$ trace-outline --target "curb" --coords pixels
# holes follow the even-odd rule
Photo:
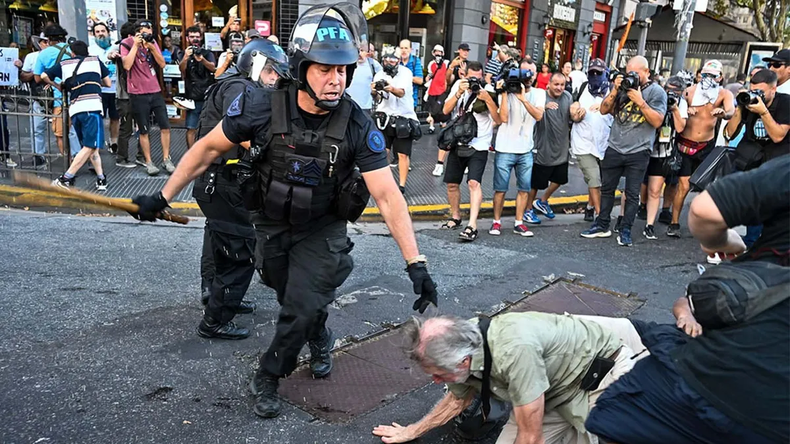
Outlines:
[[[73,197],[52,192],[29,188],[4,185],[0,185],[0,205],[27,210],[31,210],[58,212],[73,212],[87,214],[112,214],[125,215],[125,212],[86,202]],[[450,210],[449,204],[412,205],[408,207],[409,212],[414,220],[429,221],[437,221],[445,219],[448,215]],[[548,200],[556,212],[561,212],[568,209],[575,213],[581,206],[587,204],[588,195],[578,195],[580,196],[556,197]],[[204,217],[196,202],[175,202],[170,205],[175,213],[193,217]],[[384,221],[377,207],[370,207],[365,210],[358,222],[379,222]],[[491,217],[493,213],[493,202],[487,201],[482,203],[479,217]],[[505,201],[504,215],[515,214],[516,200]],[[470,204],[461,204],[462,214],[468,214]],[[131,199],[125,198],[119,200],[131,203]]]

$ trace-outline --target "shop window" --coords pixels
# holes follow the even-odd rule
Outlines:
[[[492,2],[491,5],[490,15],[489,44],[493,44],[495,42],[499,44],[509,44],[514,46],[518,46],[523,5],[521,1],[520,8],[518,3],[514,4],[506,3]]]

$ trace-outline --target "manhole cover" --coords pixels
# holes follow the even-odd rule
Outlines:
[[[319,418],[331,422],[344,422],[392,401],[399,396],[429,384],[431,379],[407,358],[401,346],[403,341],[398,328],[357,344],[350,345],[334,353],[334,365],[331,375],[324,379],[314,379],[306,365],[281,382],[280,394],[291,403]],[[643,305],[643,300],[559,279],[501,312],[537,311],[560,314],[564,313],[621,317],[628,315]]]

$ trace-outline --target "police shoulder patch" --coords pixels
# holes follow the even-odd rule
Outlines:
[[[235,117],[241,115],[243,111],[243,100],[244,93],[240,93],[236,98],[231,104],[227,111],[227,116]]]
[[[369,132],[367,138],[367,143],[368,147],[372,152],[379,153],[383,152],[385,150],[386,146],[385,140],[382,132],[376,129]]]

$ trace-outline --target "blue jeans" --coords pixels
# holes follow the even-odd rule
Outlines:
[[[44,114],[46,109],[38,102],[34,100],[32,109],[34,114],[39,114],[30,116],[31,133],[33,140],[33,152],[38,155],[42,155],[46,154],[46,145],[45,136],[47,127],[48,119]]]
[[[507,192],[509,188],[510,175],[514,168],[516,172],[517,188],[520,191],[529,192],[531,188],[531,182],[533,162],[533,156],[531,152],[523,154],[519,154],[496,152],[495,158],[493,187],[495,192]]]

